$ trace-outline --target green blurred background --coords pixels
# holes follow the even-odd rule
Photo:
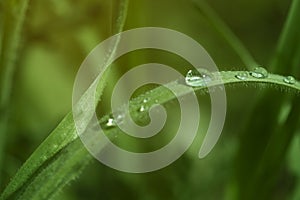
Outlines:
[[[97,44],[111,35],[117,1],[101,0],[54,0],[44,1],[30,0],[23,31],[20,52],[12,93],[12,111],[5,154],[4,185],[8,182],[22,164],[71,109],[72,92],[74,79],[82,61]],[[130,174],[115,171],[94,160],[84,171],[81,176],[58,195],[56,199],[141,199],[145,200],[160,199],[229,199],[237,187],[235,179],[238,153],[241,142],[239,138],[244,133],[251,134],[251,130],[247,129],[253,109],[260,97],[265,91],[259,88],[235,87],[226,88],[228,104],[226,124],[220,140],[209,156],[202,160],[198,159],[198,153],[203,135],[209,123],[210,105],[209,96],[199,96],[202,119],[199,135],[188,152],[173,164],[161,170],[145,174]],[[191,1],[185,0],[130,0],[125,30],[145,26],[156,26],[174,29],[190,36],[204,46],[216,63],[220,70],[231,70],[246,69],[245,65],[224,39],[207,20]],[[291,1],[269,0],[264,1],[258,0],[246,1],[230,0],[226,1],[212,0],[207,2],[242,41],[255,58],[257,62],[267,68],[274,53]],[[188,69],[185,62],[168,53],[150,50],[130,54],[114,66],[112,76],[105,91],[101,108],[103,113],[110,112],[109,101],[111,89],[121,73],[141,63],[155,62],[167,64],[185,74]],[[299,173],[300,164],[297,154],[299,150],[299,136],[295,136],[283,161],[283,166],[277,174],[271,191],[270,199],[298,199],[299,188],[297,180]],[[268,95],[281,95],[292,96],[292,94],[270,89]],[[264,124],[275,123],[265,115]],[[170,111],[177,106],[176,102],[168,105]],[[243,173],[245,183],[251,174]],[[262,181],[255,185],[265,185]],[[262,109],[258,116],[266,111]],[[249,155],[249,163],[253,159]],[[266,175],[265,179],[273,178]],[[254,142],[250,147],[256,147]],[[259,200],[260,193],[256,193]]]

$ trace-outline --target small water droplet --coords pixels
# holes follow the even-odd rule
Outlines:
[[[246,72],[240,72],[236,75],[235,76],[236,78],[240,80],[246,80],[248,77],[248,73]]]
[[[108,127],[112,127],[116,125],[115,122],[115,120],[113,118],[109,118],[106,123],[107,128]]]
[[[288,84],[295,84],[296,82],[295,78],[292,76],[288,76],[284,78],[283,81]]]
[[[258,79],[267,78],[268,76],[268,72],[265,68],[261,67],[256,67],[255,69],[250,72],[250,75],[255,78],[260,78]]]
[[[146,109],[146,108],[143,104],[139,109],[140,112],[144,112]]]
[[[186,75],[185,80],[186,84],[193,87],[206,86],[208,82],[212,80],[212,75],[208,70],[204,69],[200,68],[202,69],[193,70],[189,70]]]
[[[147,103],[149,100],[149,98],[145,98],[144,100],[143,98],[143,103]]]

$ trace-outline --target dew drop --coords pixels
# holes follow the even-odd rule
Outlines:
[[[109,118],[106,123],[107,128],[108,127],[111,127],[116,126],[115,120],[113,118]]]
[[[295,78],[292,76],[288,76],[284,78],[283,81],[288,84],[295,84],[296,82]]]
[[[236,75],[235,76],[236,78],[240,80],[246,80],[248,77],[248,73],[246,72],[240,72]]]
[[[144,112],[146,109],[146,108],[143,104],[139,109],[140,112]]]
[[[149,98],[145,98],[144,100],[143,98],[143,103],[147,103],[149,100]]]
[[[250,72],[250,74],[252,77],[261,79],[269,77],[268,76],[268,72],[265,68],[261,67],[256,67],[255,69]]]
[[[198,69],[196,70],[189,70],[186,75],[185,80],[186,84],[193,87],[206,86],[208,82],[210,82],[212,79],[212,75],[208,70],[204,69]]]

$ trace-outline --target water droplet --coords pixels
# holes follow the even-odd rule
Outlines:
[[[146,108],[143,104],[139,109],[140,112],[144,112],[146,109]]]
[[[255,69],[250,72],[250,75],[255,78],[260,78],[258,79],[267,78],[268,76],[268,72],[265,68],[261,67],[256,67]]]
[[[238,79],[241,80],[246,80],[248,77],[248,73],[246,72],[238,72],[238,74],[234,76]]]
[[[296,82],[295,78],[292,76],[288,76],[284,78],[283,81],[288,84],[295,84]]]
[[[149,100],[149,98],[145,98],[144,100],[143,98],[143,103],[147,103]]]
[[[186,75],[185,80],[186,84],[193,87],[206,86],[208,82],[212,80],[212,76],[210,72],[208,70],[204,69],[198,69],[196,70],[189,70]]]
[[[108,127],[112,127],[116,125],[115,120],[113,118],[109,118],[106,123],[107,128]]]

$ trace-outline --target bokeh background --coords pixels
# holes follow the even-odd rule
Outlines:
[[[269,120],[270,114],[268,108],[261,107],[257,110],[256,106],[261,100],[261,96],[268,90],[269,104],[276,106],[276,96],[287,96],[292,99],[294,94],[268,88],[231,86],[227,88],[228,109],[226,123],[220,140],[209,156],[202,160],[198,159],[198,153],[203,135],[208,125],[210,116],[210,105],[209,96],[199,96],[202,119],[199,135],[188,152],[173,164],[161,170],[145,174],[129,174],[110,169],[95,160],[89,164],[78,179],[70,184],[56,198],[69,200],[78,199],[141,199],[145,200],[160,199],[233,199],[238,194],[242,194],[239,199],[250,199],[254,196],[261,199],[300,199],[300,186],[298,180],[300,164],[299,158],[299,136],[295,135],[287,145],[286,152],[277,163],[270,163],[261,167],[255,157],[261,155],[265,150],[262,143],[267,147],[268,136],[262,139],[255,134],[262,130],[260,134],[273,135],[270,129],[263,130],[265,126],[276,126],[274,120]],[[44,1],[30,0],[27,15],[22,33],[22,39],[12,93],[12,108],[7,145],[5,151],[5,164],[2,189],[18,169],[71,109],[73,83],[77,72],[83,60],[94,47],[112,34],[112,26],[118,1],[100,0],[54,0]],[[130,0],[125,26],[125,30],[139,27],[154,26],[169,28],[179,31],[191,37],[204,46],[214,60],[220,70],[248,69],[237,54],[192,1],[186,0]],[[240,39],[259,64],[269,69],[270,60],[274,54],[280,34],[287,16],[291,1],[270,0],[234,1],[212,0],[207,2]],[[163,63],[173,67],[184,75],[190,67],[186,62],[172,54],[153,50],[132,52],[114,64],[111,77],[107,85],[99,111],[101,115],[110,112],[110,92],[117,79],[126,71],[139,64],[151,62]],[[178,111],[176,101],[166,106],[170,113]],[[255,170],[260,167],[262,171],[257,179],[251,178]],[[121,145],[130,148],[131,142],[123,141]],[[253,118],[263,119],[258,123],[252,123]],[[141,151],[141,145],[135,145],[135,151]],[[279,168],[268,174],[268,168]],[[142,92],[153,86],[148,86],[138,91]],[[267,191],[267,195],[259,191]],[[159,145],[161,140],[156,141]]]

